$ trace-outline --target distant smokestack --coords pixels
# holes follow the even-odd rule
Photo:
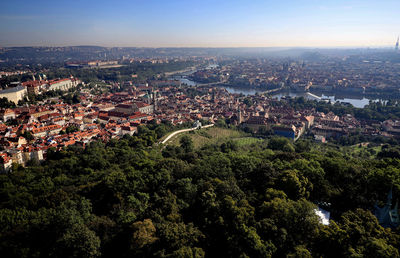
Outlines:
[[[399,47],[399,36],[398,38],[395,46],[395,50],[398,51]]]

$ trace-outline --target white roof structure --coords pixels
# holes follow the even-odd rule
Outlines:
[[[314,210],[316,215],[318,215],[320,219],[320,222],[324,225],[329,225],[330,214],[331,213],[323,209],[318,207],[319,208]]]

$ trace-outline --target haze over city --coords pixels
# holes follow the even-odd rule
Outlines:
[[[57,46],[84,45],[150,47],[379,47],[392,46],[400,33],[400,1],[393,0],[381,1],[366,0],[348,1],[343,0],[335,1],[305,0],[289,1],[201,0],[188,1],[178,0],[165,1],[161,0],[107,1],[102,0],[98,1],[14,1],[4,0],[0,12],[0,47],[17,46]]]

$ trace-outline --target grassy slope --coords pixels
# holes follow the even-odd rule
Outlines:
[[[364,158],[371,159],[376,158],[378,153],[382,150],[382,146],[368,145],[368,143],[366,143],[360,147],[360,144],[358,144],[350,146],[345,146],[333,145],[329,143],[327,144],[315,143],[313,146],[313,150],[321,153],[325,153],[328,151],[336,151],[344,153],[355,158]]]
[[[237,142],[239,146],[248,145],[261,140],[251,137],[247,134],[233,129],[229,129],[214,127],[211,128],[204,129],[183,133],[178,135],[172,138],[167,144],[178,146],[180,138],[184,135],[190,136],[194,144],[194,148],[199,148],[207,144],[221,144],[228,140],[232,140]]]
[[[382,146],[376,146],[372,147],[368,146],[364,146],[360,147],[360,144],[355,144],[357,145],[350,146],[348,147],[348,151],[354,156],[376,158],[377,153],[378,153],[382,150]],[[368,150],[373,150],[372,153]]]

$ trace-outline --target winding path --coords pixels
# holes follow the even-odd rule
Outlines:
[[[192,131],[197,129],[199,128],[191,128],[187,129],[184,129],[176,131],[172,133],[165,139],[160,143],[165,144],[167,142],[173,137],[178,134],[185,132]],[[201,129],[206,128],[208,128],[214,126],[214,124],[210,124],[208,125],[202,126]]]

